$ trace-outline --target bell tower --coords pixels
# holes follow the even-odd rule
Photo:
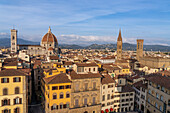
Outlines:
[[[121,60],[122,56],[122,41],[121,30],[119,30],[119,33],[117,41],[117,60]]]
[[[142,39],[137,39],[137,52],[135,53],[137,53],[136,57],[138,61],[139,61],[142,56],[143,58],[143,44],[144,40]]]
[[[11,29],[11,53],[16,53],[17,51],[17,30],[15,29]]]

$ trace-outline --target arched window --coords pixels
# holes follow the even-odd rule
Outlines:
[[[55,92],[53,95],[53,99],[57,99],[57,94]]]
[[[87,98],[84,98],[84,105],[87,105]]]
[[[96,101],[96,97],[93,97],[93,105],[95,105]]]
[[[78,107],[79,105],[79,100],[77,99],[75,99],[75,107]]]
[[[2,113],[10,113],[10,110],[6,109],[2,111],[4,112]]]
[[[5,88],[3,90],[3,95],[8,95],[8,90],[9,89]]]
[[[10,99],[6,99],[2,100],[2,106],[9,105],[10,105]]]
[[[12,39],[14,40],[15,38],[13,35]]]
[[[162,102],[163,100],[163,96],[161,94],[160,99]]]
[[[155,107],[158,108],[158,104],[156,103],[155,102]]]
[[[96,89],[96,82],[93,82],[93,89]]]
[[[70,93],[68,92],[66,92],[66,98],[69,98],[70,97]]]
[[[14,113],[20,113],[20,109],[18,107],[14,109]]]
[[[64,98],[64,95],[62,91],[60,94],[60,99]]]
[[[60,109],[63,109],[63,103],[60,103]]]
[[[16,87],[15,90],[15,94],[19,94],[20,90],[19,92],[19,87]]]
[[[14,104],[22,104],[22,98],[17,97],[17,98],[14,99]]]
[[[162,110],[162,106],[161,105],[159,109],[160,109],[161,112]]]
[[[51,110],[59,109],[57,108],[59,107],[55,104],[54,103],[52,107],[51,105]]]

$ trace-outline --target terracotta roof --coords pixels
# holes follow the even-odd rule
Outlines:
[[[82,74],[78,74],[74,71],[72,69],[70,73],[71,79],[81,79],[94,78],[101,78],[102,76],[98,73],[92,73]]]
[[[7,58],[3,61],[6,62],[10,62],[17,61],[17,58]]]
[[[49,48],[47,49],[49,50],[53,50],[53,48],[51,47]]]
[[[55,75],[51,77],[45,78],[42,79],[45,81],[45,83],[50,84],[64,83],[71,83],[71,81],[66,74],[67,73],[60,73],[62,74]]]
[[[50,60],[59,60],[59,57],[57,56],[50,56]]]
[[[79,67],[88,67],[95,66],[99,66],[95,63],[77,63],[76,65]]]
[[[51,34],[51,30],[49,31],[47,31],[49,32],[45,34],[42,39],[42,42],[54,42],[58,43],[56,36],[52,33]]]
[[[29,75],[24,72],[20,70],[16,69],[7,69],[9,70],[4,70],[0,71],[0,76],[24,76]]]
[[[133,84],[134,87],[140,90],[140,86],[141,87],[145,89],[147,89],[147,83],[143,83],[142,79],[141,81],[137,82]]]
[[[161,73],[160,75],[156,74],[150,74],[152,75],[147,75],[145,78],[150,81],[154,83],[159,84],[159,85],[164,87],[170,90],[170,78],[169,77],[161,76]]]
[[[41,65],[41,60],[35,60],[33,68],[34,69],[38,68],[36,67],[39,66]]]
[[[135,90],[129,85],[124,85],[126,86],[122,86],[122,92],[121,90],[122,94],[124,92],[134,92]]]
[[[101,81],[102,85],[103,84],[115,83],[115,80],[112,79],[110,75],[106,74],[107,75],[103,75]]]
[[[7,66],[17,66],[18,62],[16,61],[12,61],[14,62],[4,62],[4,64],[2,65]]]
[[[70,61],[66,61],[68,62],[64,62],[64,65],[73,65],[74,63]]]

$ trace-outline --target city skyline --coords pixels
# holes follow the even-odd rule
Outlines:
[[[18,30],[19,38],[35,41],[39,42],[44,34],[47,32],[49,26],[51,26],[53,32],[57,37],[60,43],[67,43],[74,44],[78,43],[85,44],[93,42],[94,43],[115,43],[117,38],[119,29],[121,29],[123,37],[123,42],[136,43],[136,39],[141,38],[145,40],[143,44],[149,44],[170,45],[169,31],[170,21],[169,22],[170,17],[169,13],[170,9],[168,6],[170,3],[168,0],[160,1],[135,0],[121,1],[109,1],[111,0],[103,1],[80,1],[76,0],[62,1],[47,1],[43,0],[39,1],[23,1],[19,0],[9,1],[2,0],[0,3],[0,22],[1,26],[0,31],[0,38],[10,34],[10,29],[14,27]]]

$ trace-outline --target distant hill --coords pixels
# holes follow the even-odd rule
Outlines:
[[[0,47],[10,47],[10,42],[11,44],[10,39],[10,38],[0,38]],[[22,44],[29,45],[27,44],[35,45],[39,45],[39,42],[35,42],[22,39],[19,38],[18,40],[18,44]]]
[[[112,49],[116,49],[117,45],[116,47],[116,44],[94,44],[87,46],[83,47],[85,46],[82,46],[74,44],[59,44],[59,47],[63,49],[103,49],[107,48]],[[148,51],[152,50],[153,51],[170,51],[170,46],[154,45],[144,45],[144,50]],[[10,39],[8,38],[0,38],[0,47],[10,47]],[[35,42],[26,40],[19,38],[18,40],[18,44],[26,44],[37,45],[41,44],[39,42]],[[136,50],[136,44],[123,43],[123,50]]]

